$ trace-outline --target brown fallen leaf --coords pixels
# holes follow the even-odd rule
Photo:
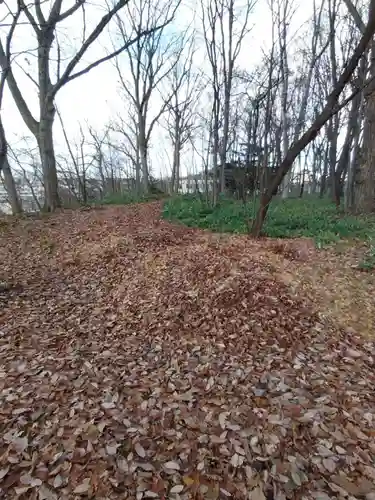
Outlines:
[[[333,475],[335,476],[331,476],[330,480],[335,484],[351,495],[356,496],[360,494],[360,491],[357,485],[350,481],[345,477],[341,475]]]
[[[1,469],[0,470],[0,480],[2,480],[8,473],[10,469],[9,465],[8,467]]]
[[[90,478],[85,478],[83,482],[76,487],[73,492],[75,494],[85,494],[89,491],[91,482]]]
[[[252,500],[266,500],[266,497],[261,486],[258,486],[252,490],[249,494],[249,499]]]
[[[140,443],[138,441],[136,444],[135,442],[134,448],[136,452],[141,458],[145,458],[146,457],[146,453],[144,449]]]
[[[173,461],[169,461],[165,463],[164,466],[166,469],[177,470],[175,471],[180,470],[180,466],[177,462]]]
[[[177,494],[181,493],[184,489],[184,485],[175,485],[170,489],[169,494]]]

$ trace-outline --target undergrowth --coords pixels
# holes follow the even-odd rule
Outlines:
[[[371,271],[375,270],[375,240],[371,241],[368,249],[363,259],[359,265],[359,268],[364,271]]]
[[[136,193],[128,192],[123,192],[125,193],[114,194],[106,196],[101,202],[101,204],[106,205],[121,205],[146,202],[154,201],[166,198],[166,194],[161,192],[152,193],[145,195],[137,195]]]
[[[329,200],[313,198],[283,200],[275,199],[271,204],[264,227],[264,235],[276,238],[284,238],[307,237],[314,239],[318,247],[345,239],[351,239],[368,240],[375,237],[375,217],[358,217],[340,212]],[[185,195],[169,199],[164,204],[163,215],[166,219],[177,221],[191,227],[197,227],[219,232],[248,233],[249,223],[254,216],[257,207],[251,202],[246,204],[232,199],[222,198],[216,207],[212,207],[199,198]]]

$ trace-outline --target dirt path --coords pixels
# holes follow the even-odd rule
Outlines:
[[[246,238],[218,236],[160,222],[158,203],[131,207],[63,213],[42,221],[25,221],[3,231],[0,246],[2,278],[15,287],[0,294],[0,498],[72,499],[82,496],[113,499],[154,498],[320,499],[352,497],[373,500],[375,493],[375,398],[374,343],[334,328],[318,314],[313,300],[281,279],[282,270],[261,243],[250,242]],[[277,261],[287,267],[287,261],[277,256]]]

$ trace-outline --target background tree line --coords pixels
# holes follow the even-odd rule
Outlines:
[[[0,64],[2,69],[0,85],[0,106],[3,111],[3,99],[12,99],[29,133],[13,144],[6,136],[8,115],[2,111],[0,123],[0,169],[8,200],[14,213],[22,211],[25,190],[32,195],[37,209],[53,211],[68,200],[83,204],[127,191],[136,197],[149,195],[155,188],[177,194],[182,188],[181,181],[188,171],[195,188],[210,203],[216,204],[221,193],[231,192],[246,200],[249,194],[260,198],[260,206],[252,227],[253,235],[259,235],[271,200],[276,194],[283,198],[307,191],[322,196],[329,195],[338,206],[344,201],[346,209],[367,214],[375,210],[375,39],[375,0],[312,0],[311,17],[301,26],[295,25],[300,4],[295,0],[206,0],[196,9],[177,0],[119,0],[104,12],[85,1],[17,0],[16,4],[1,2]],[[64,113],[58,106],[58,96],[73,80],[82,79],[83,93],[88,73],[96,74],[109,65],[116,70],[119,107],[99,129],[84,121],[80,125],[79,134],[72,134],[64,124]],[[252,26],[260,22],[269,30],[269,38],[257,65],[246,64],[246,56],[253,42]],[[55,131],[57,124],[62,132],[63,145],[57,152]],[[27,30],[26,50],[13,49]],[[80,29],[68,47],[73,25]],[[19,83],[20,75],[29,82],[32,91]],[[266,12],[268,21],[259,19],[259,8]],[[100,40],[106,40],[105,50],[100,50]],[[162,171],[161,165],[168,165],[168,172]]]

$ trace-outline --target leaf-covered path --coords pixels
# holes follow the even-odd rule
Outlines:
[[[20,222],[2,232],[0,246],[1,278],[14,286],[0,293],[0,498],[51,499],[95,498],[100,499],[170,498],[177,499],[305,499],[354,498],[370,500],[375,499],[375,344],[339,330],[322,321],[307,298],[293,296],[287,286],[278,280],[261,244],[242,237],[221,237],[172,225],[160,220],[158,203],[122,208],[67,212],[42,220]]]

